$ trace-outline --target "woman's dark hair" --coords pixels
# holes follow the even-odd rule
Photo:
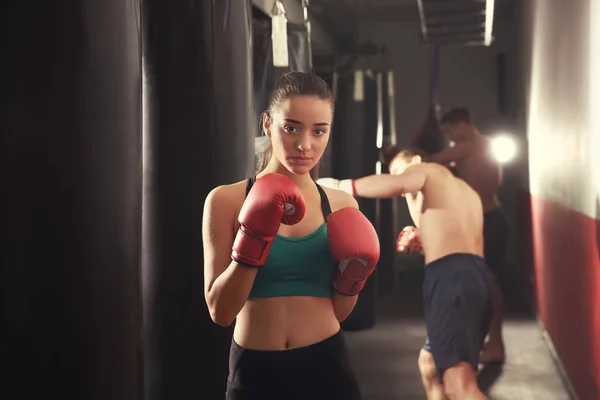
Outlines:
[[[284,101],[293,96],[313,96],[323,100],[330,100],[333,109],[333,95],[327,83],[321,78],[313,73],[297,72],[290,72],[281,76],[276,82],[268,97],[268,107],[265,113],[271,122],[272,117],[280,108]],[[269,140],[267,148],[258,155],[257,172],[262,171],[267,165],[272,155],[272,148]],[[263,121],[261,119],[261,130]]]
[[[462,107],[454,107],[444,114],[440,122],[442,124],[446,123],[455,124],[463,122],[470,124],[472,119],[471,114],[468,108],[460,106]]]

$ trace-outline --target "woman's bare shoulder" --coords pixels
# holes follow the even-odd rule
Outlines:
[[[346,207],[359,208],[357,202],[355,198],[349,194],[343,191],[321,186],[324,190],[330,203],[331,208],[333,212]]]
[[[223,207],[229,210],[239,211],[243,203],[245,198],[247,181],[245,180],[230,184],[218,186],[211,190],[206,200],[208,206],[221,208]]]

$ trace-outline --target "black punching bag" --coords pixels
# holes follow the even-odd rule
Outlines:
[[[429,73],[429,102],[425,119],[421,127],[412,140],[412,146],[419,148],[430,154],[436,153],[447,147],[447,141],[439,126],[439,103],[438,99],[439,85],[439,49],[437,45],[433,44],[428,44]]]
[[[364,100],[363,104],[364,124],[360,133],[362,140],[361,147],[354,152],[362,158],[360,175],[352,177],[356,179],[363,176],[374,175],[377,171],[377,164],[379,160],[379,150],[377,146],[377,137],[380,126],[379,105],[379,89],[377,83],[377,72],[370,70],[365,71],[364,86]],[[376,199],[357,198],[362,212],[374,225],[376,221]]]
[[[57,396],[62,399],[111,400],[142,400],[142,310],[140,288],[140,239],[142,200],[141,71],[140,63],[139,5],[136,1],[108,0],[99,1],[85,0],[29,2],[10,0],[3,2],[1,17],[4,32],[0,39],[3,58],[0,75],[3,114],[0,127],[1,132],[2,242],[2,385],[0,397],[7,399],[31,399]]]
[[[377,222],[376,226],[380,244],[380,257],[378,267],[378,292],[379,296],[384,297],[392,293],[395,285],[395,268],[396,246],[396,238],[398,234],[397,221],[397,198],[390,199],[377,199]],[[395,135],[395,115],[394,111],[393,71],[384,71],[378,73],[378,80],[382,138],[382,144],[385,146],[392,146],[396,144]],[[380,157],[381,173],[385,174],[389,173],[389,167],[382,153]]]
[[[374,74],[369,71],[361,70],[341,72],[338,83],[338,93],[335,114],[335,128],[331,138],[332,154],[333,176],[339,179],[358,178],[375,173],[378,151],[376,144],[377,124],[377,87]],[[355,309],[342,324],[342,328],[346,330],[359,330],[369,328],[375,324],[375,306],[377,283],[377,271],[368,280],[363,290],[360,294]],[[375,225],[375,200],[369,199],[358,199],[361,210],[370,221]]]
[[[144,262],[145,371],[145,400],[224,399],[232,329],[218,327],[210,319],[204,297],[202,231],[203,204],[208,193],[215,186],[245,179],[252,170],[253,144],[252,129],[253,121],[251,67],[250,3],[246,1],[232,0],[215,2],[206,0],[145,0],[143,4],[144,113],[145,155],[144,184],[146,199],[144,210]]]
[[[428,154],[433,154],[443,150],[447,147],[447,141],[443,133],[440,128],[438,120],[438,106],[435,104],[429,104],[428,111],[426,117],[420,129],[413,138],[412,145],[414,147],[420,148]]]
[[[355,179],[376,173],[376,166],[378,159],[377,138],[377,87],[374,73],[368,70],[347,70],[340,73],[337,83],[337,96],[334,121],[335,126],[330,140],[332,168],[332,176],[338,179]],[[364,214],[371,222],[375,224],[375,200],[358,198],[359,205]]]

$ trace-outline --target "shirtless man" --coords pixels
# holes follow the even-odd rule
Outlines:
[[[455,145],[428,157],[430,161],[449,166],[453,162],[459,176],[475,190],[480,197],[482,202],[484,215],[484,253],[486,262],[494,275],[494,312],[489,334],[489,339],[480,358],[482,363],[503,363],[505,359],[505,349],[502,334],[503,304],[503,298],[498,279],[505,270],[508,241],[508,224],[502,211],[497,192],[502,182],[502,169],[491,153],[491,140],[480,133],[472,123],[470,111],[464,107],[457,107],[448,111],[441,119],[441,129]]]
[[[412,218],[418,229],[425,259],[425,279],[423,284],[425,311],[428,339],[419,356],[419,366],[424,386],[429,400],[455,399],[466,400],[478,400],[486,398],[477,386],[476,377],[480,353],[491,321],[493,280],[492,275],[483,258],[483,209],[480,197],[467,183],[457,178],[446,168],[438,164],[424,162],[423,157],[415,151],[404,150],[397,155],[390,165],[391,174],[374,175],[354,180],[337,181],[331,178],[324,178],[317,181],[322,185],[338,188],[356,196],[370,198],[387,198],[401,195],[405,197]],[[413,239],[402,244],[410,246]],[[406,235],[412,239],[416,235]]]

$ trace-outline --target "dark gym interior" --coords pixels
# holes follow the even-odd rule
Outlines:
[[[255,169],[255,139],[259,134],[259,119],[276,78],[289,71],[315,72],[329,84],[335,96],[335,133],[312,178],[333,176],[342,179],[386,172],[385,148],[417,145],[433,153],[446,145],[438,126],[439,110],[467,104],[484,134],[509,140],[515,151],[502,165],[504,179],[499,195],[510,225],[509,260],[504,276],[506,364],[485,366],[478,373],[479,386],[493,400],[600,400],[600,159],[594,154],[600,147],[600,6],[599,0],[81,0],[29,1],[6,0],[2,5],[1,66],[2,241],[2,305],[0,398],[16,400],[53,396],[82,400],[224,400],[233,327],[222,328],[211,321],[204,295],[202,231],[203,206],[208,193],[217,186],[248,179]],[[378,232],[382,252],[376,271],[369,279],[354,311],[342,325],[364,400],[426,399],[416,361],[426,335],[422,302],[423,257],[396,253],[395,237],[411,220],[404,199],[359,200],[360,208]],[[274,61],[272,20],[286,13],[288,66]]]

